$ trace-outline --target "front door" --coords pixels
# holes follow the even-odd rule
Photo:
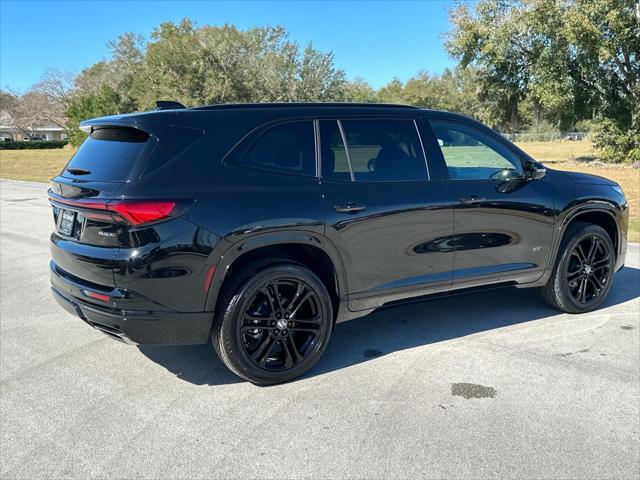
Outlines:
[[[454,211],[454,246],[453,283],[456,288],[496,282],[513,281],[524,283],[537,280],[544,272],[549,257],[554,225],[552,194],[545,180],[525,180],[522,162],[516,153],[489,131],[484,131],[475,125],[442,120],[431,120],[431,127],[439,145],[449,178],[444,183]]]
[[[453,253],[445,244],[452,234],[453,215],[440,181],[429,182],[429,172],[416,122],[411,118],[377,119],[361,119],[321,120],[319,126],[321,154],[322,188],[325,204],[326,234],[340,250],[348,275],[349,309],[356,310],[374,308],[397,298],[448,289],[450,285]]]

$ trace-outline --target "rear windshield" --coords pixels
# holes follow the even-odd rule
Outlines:
[[[68,177],[102,181],[126,181],[136,161],[145,147],[149,137],[147,133],[131,128],[102,128],[93,131],[87,140],[83,143],[67,165],[62,175]]]

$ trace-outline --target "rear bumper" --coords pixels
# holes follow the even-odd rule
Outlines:
[[[95,285],[85,288],[78,284],[77,279],[71,280],[62,275],[56,265],[52,263],[51,268],[51,287],[54,298],[63,309],[81,319],[91,326],[113,338],[130,344],[167,345],[178,345],[201,344],[208,342],[213,315],[208,312],[191,312],[187,313],[161,310],[129,310],[94,304],[78,298],[78,292],[89,289],[95,289]],[[138,297],[136,304],[140,302]]]

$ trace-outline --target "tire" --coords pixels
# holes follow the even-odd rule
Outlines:
[[[301,376],[314,366],[324,351],[329,341],[333,324],[332,302],[326,287],[314,273],[301,265],[290,263],[279,263],[259,269],[254,265],[236,273],[222,293],[221,300],[217,309],[211,336],[214,348],[223,363],[235,374],[257,385],[271,385],[286,382]]]
[[[615,258],[615,250],[611,239],[604,229],[594,224],[576,222],[568,227],[561,244],[551,276],[546,286],[542,288],[543,297],[552,307],[568,313],[583,313],[597,309],[605,299],[611,287]],[[591,253],[592,245],[596,245],[593,259],[587,258]]]

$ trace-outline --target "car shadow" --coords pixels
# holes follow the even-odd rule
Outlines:
[[[562,314],[544,303],[537,289],[504,288],[490,291],[444,297],[381,309],[358,319],[337,325],[326,351],[316,366],[302,378],[308,378],[351,366],[394,352],[466,336],[480,332],[537,320]],[[210,344],[193,346],[140,346],[139,350],[150,359],[166,368],[182,380],[200,385],[217,385],[235,383],[242,381],[228,370],[218,358]],[[627,302],[640,296],[640,269],[625,267],[615,275],[612,288],[603,308]]]
[[[154,362],[161,365],[174,374],[180,379],[198,385],[222,385],[242,382],[243,380],[228,370],[218,357],[210,343],[202,345],[172,346],[154,346],[146,345],[137,347],[141,353]]]

